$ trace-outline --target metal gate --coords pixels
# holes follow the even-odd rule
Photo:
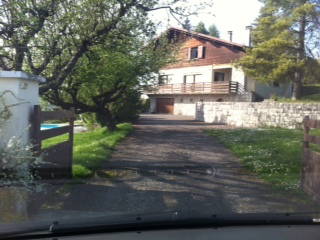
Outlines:
[[[71,111],[64,110],[50,111],[41,111],[40,105],[35,105],[32,117],[32,125],[31,136],[35,154],[42,157],[43,163],[38,167],[34,169],[37,175],[45,179],[68,178],[72,177],[72,169],[73,147],[73,140],[74,132],[73,132],[75,116],[73,108]],[[46,149],[42,149],[42,141],[46,139],[61,135],[68,133],[68,140],[57,144]],[[41,124],[49,120],[66,120],[69,124],[65,126],[49,129],[41,130]]]

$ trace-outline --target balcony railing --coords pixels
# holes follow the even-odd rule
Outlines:
[[[151,94],[226,94],[237,93],[238,91],[239,86],[238,82],[226,81],[224,82],[215,82],[193,83],[189,83],[173,84],[159,85],[151,88],[149,87],[146,92],[146,93]]]

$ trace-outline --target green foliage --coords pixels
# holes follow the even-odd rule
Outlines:
[[[97,121],[96,114],[94,113],[84,113],[80,115],[80,117],[82,121],[90,131],[91,131],[97,128],[101,127]]]
[[[118,123],[128,122],[132,122],[136,121],[139,117],[139,115],[143,110],[143,106],[140,92],[134,89],[128,89],[123,95],[123,96],[113,103],[111,104],[110,108],[113,116],[115,116],[115,121]]]
[[[198,24],[194,29],[194,31],[200,33],[205,34],[209,34],[209,32],[206,28],[204,23],[203,22],[199,22]]]
[[[115,131],[111,132],[104,128],[97,129],[93,131],[89,132],[75,134],[74,139],[74,146],[73,173],[75,177],[88,177],[93,175],[96,170],[100,168],[103,162],[108,160],[111,156],[114,147],[131,132],[133,131],[132,125],[128,123],[118,124]],[[43,148],[47,148],[61,142],[67,140],[68,135],[62,135],[57,137],[51,138],[43,141]]]
[[[34,167],[42,163],[41,158],[35,157],[32,150],[32,145],[28,144],[23,144],[20,137],[16,136],[12,136],[8,141],[0,144],[0,164],[1,168],[0,175],[0,185],[5,186],[10,186],[14,184],[20,184],[31,190],[37,189],[41,186],[34,184],[37,176],[31,172],[31,167]],[[9,91],[0,92],[0,134],[4,125],[10,123],[10,118],[12,114],[10,109],[13,107],[23,103],[24,102],[19,102],[15,104],[7,105],[5,97],[8,94],[15,98],[14,94]]]
[[[184,23],[182,24],[182,28],[187,30],[190,31],[192,30],[192,27],[189,19],[187,19],[189,18],[185,19]]]
[[[72,74],[68,77],[63,86],[58,89],[52,89],[46,95],[46,99],[51,102],[64,108],[74,107],[77,113],[95,113],[97,121],[103,126],[107,126],[110,130],[114,129],[116,123],[135,120],[141,111],[140,90],[141,86],[147,84],[153,77],[153,73],[158,71],[161,67],[172,61],[171,55],[173,46],[169,44],[165,38],[161,38],[151,41],[147,46],[142,38],[137,36],[140,29],[139,27],[134,34],[128,36],[125,31],[120,39],[108,39],[102,44],[91,49],[79,63]]]
[[[303,132],[300,130],[292,130],[276,128],[271,128],[269,129],[244,129],[222,130],[211,130],[207,132],[211,135],[214,136],[237,156],[247,168],[266,181],[283,188],[290,189],[298,189],[300,185],[300,174],[301,166],[302,148]]]
[[[83,166],[78,164],[74,164],[72,167],[72,172],[74,177],[79,178],[87,178],[93,176],[93,172],[87,168]]]
[[[219,38],[220,37],[220,33],[216,25],[215,24],[211,24],[213,25],[210,25],[209,30],[209,35],[211,35],[211,36]]]
[[[44,93],[54,88],[59,88],[73,71],[79,61],[92,48],[104,42],[106,38],[121,39],[123,34],[140,36],[144,35],[150,37],[155,36],[155,26],[148,17],[148,13],[157,9],[165,8],[176,17],[188,15],[197,10],[197,6],[192,6],[192,12],[183,5],[184,0],[170,0],[166,1],[148,0],[59,0],[9,0],[0,4],[1,19],[0,26],[1,33],[0,60],[0,69],[5,70],[26,71],[37,75],[41,75],[48,79],[46,83],[41,84],[40,92]],[[139,26],[139,32],[132,31]]]
[[[149,97],[148,99],[144,99],[140,100],[142,101],[142,113],[147,113],[149,111],[151,102],[150,101]]]
[[[283,0],[279,1],[273,0],[263,0],[264,5],[252,33],[253,39],[253,48],[247,49],[247,55],[238,62],[238,66],[242,67],[247,75],[259,81],[270,83],[271,82],[294,82],[294,97],[299,98],[301,94],[301,84],[309,81],[314,82],[320,73],[320,65],[315,55],[319,52],[314,45],[319,40],[320,32],[320,24],[318,20],[320,14],[320,10],[315,0],[307,0],[303,1],[297,0]]]

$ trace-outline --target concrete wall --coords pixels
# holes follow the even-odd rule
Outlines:
[[[268,101],[268,102],[255,103],[237,102],[224,102],[220,103],[208,102],[198,102],[196,108],[196,119],[210,123],[222,124],[226,124],[239,127],[262,127],[266,126],[290,128],[297,128],[302,127],[303,118],[308,115],[313,119],[320,119],[320,104],[285,103],[280,103]]]
[[[10,108],[12,115],[10,118],[1,129],[1,135],[0,144],[6,144],[11,137],[14,136],[20,137],[23,143],[29,143],[29,135],[30,117],[33,106],[39,104],[39,82],[45,81],[45,79],[36,76],[30,75],[24,72],[6,71],[2,71],[0,74],[0,92],[9,91],[8,93],[4,95],[6,105],[13,105],[18,104],[15,106]]]

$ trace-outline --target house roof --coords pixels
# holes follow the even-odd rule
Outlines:
[[[168,32],[172,31],[176,31],[184,33],[191,36],[195,36],[203,39],[217,42],[231,46],[234,46],[239,47],[244,49],[245,45],[236,43],[229,41],[228,41],[218,38],[208,35],[192,31],[175,27],[171,27],[167,30]]]

